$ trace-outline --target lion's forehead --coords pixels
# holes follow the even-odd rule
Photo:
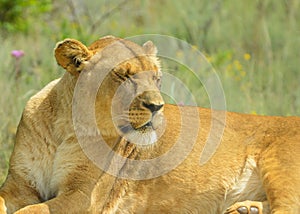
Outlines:
[[[99,52],[110,47],[115,48],[117,45],[119,50],[117,51],[128,52],[128,50],[130,54],[134,56],[144,55],[145,53],[142,47],[139,45],[135,43],[128,40],[125,40],[123,39],[110,36],[108,36],[106,37],[100,38],[100,39],[91,44],[88,48],[90,50],[94,52],[94,54]]]
[[[151,71],[155,73],[156,74],[158,74],[159,70],[159,66],[155,64],[155,62],[150,58],[152,57],[142,56],[136,56],[131,59],[127,60],[124,64],[129,63],[130,65],[130,72],[133,74],[140,73],[138,72],[145,71]]]
[[[142,46],[130,41],[110,36],[99,39],[95,42],[89,46],[89,49],[94,52],[94,55],[98,53],[102,52],[108,49],[117,52],[118,56],[123,56],[124,61],[121,61],[120,66],[125,66],[128,62],[130,65],[130,69],[132,73],[137,73],[141,71],[154,71],[157,75],[161,75],[159,62],[156,56],[152,56],[146,53],[145,52]],[[112,53],[109,50],[108,53]]]

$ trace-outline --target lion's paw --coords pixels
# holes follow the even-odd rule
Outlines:
[[[34,205],[30,205],[23,208],[15,212],[14,214],[50,214],[50,211],[47,205],[45,204],[36,204]]]
[[[245,201],[241,202],[238,202],[233,205],[227,209],[225,213],[223,214],[263,214],[263,207],[262,202],[252,201]]]

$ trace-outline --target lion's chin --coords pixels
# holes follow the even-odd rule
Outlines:
[[[150,127],[146,129],[148,130],[132,130],[124,134],[124,138],[130,142],[140,146],[146,146],[154,144],[157,140],[157,135],[155,131],[151,128]]]
[[[152,120],[144,122],[140,127],[135,128],[129,124],[121,126],[119,126],[119,130],[121,130],[122,136],[127,140],[132,143],[137,144],[135,145],[145,146],[154,144],[158,140],[158,136],[156,131],[158,131],[160,127],[164,124],[163,121],[163,115],[160,111],[159,113],[153,115]]]

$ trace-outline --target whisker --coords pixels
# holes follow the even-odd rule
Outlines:
[[[119,128],[123,133],[127,133],[132,130],[133,130],[133,128],[129,123],[128,125],[120,126]]]

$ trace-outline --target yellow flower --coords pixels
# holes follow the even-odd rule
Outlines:
[[[245,53],[244,55],[244,59],[247,61],[249,61],[251,59],[251,55],[249,53]]]
[[[235,66],[235,68],[239,71],[241,71],[243,68],[241,64],[238,60],[234,60],[234,62],[233,62]]]
[[[209,56],[206,56],[206,60],[211,63],[212,61],[213,63],[213,58]]]
[[[198,47],[196,45],[192,45],[192,50],[194,51],[198,51]]]

